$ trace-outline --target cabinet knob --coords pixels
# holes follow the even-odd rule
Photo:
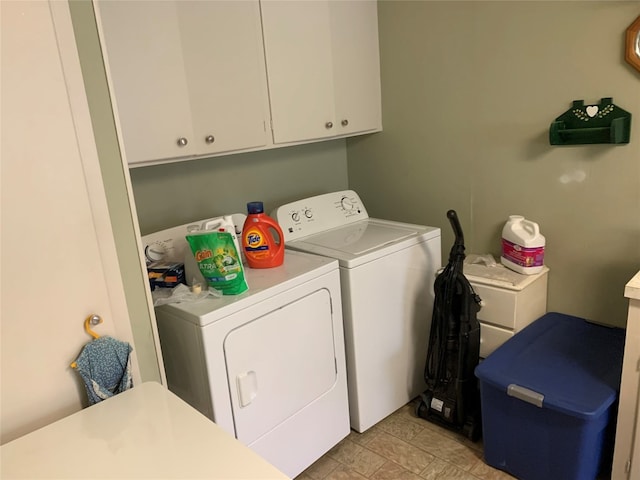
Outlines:
[[[215,139],[216,138],[212,135],[209,135],[205,137],[205,140],[207,144],[211,144],[214,143]]]
[[[188,142],[188,140],[184,137],[182,137],[177,140],[177,145],[181,147],[186,146]]]
[[[327,129],[331,129],[333,127],[333,123],[331,122],[326,122],[325,126]]]
[[[346,127],[349,123],[347,119],[344,119],[341,121],[341,125],[344,127]]]

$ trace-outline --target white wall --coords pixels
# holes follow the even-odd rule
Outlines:
[[[2,26],[2,220],[1,383],[1,443],[6,442],[77,411],[88,403],[80,377],[70,366],[86,343],[93,339],[83,329],[85,318],[93,313],[103,316],[103,324],[94,327],[96,332],[131,344],[133,340],[99,168],[67,4],[62,2],[0,2]],[[132,356],[135,382],[141,381],[135,352]]]

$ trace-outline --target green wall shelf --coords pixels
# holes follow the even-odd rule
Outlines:
[[[630,139],[631,114],[613,104],[611,97],[601,99],[600,103],[585,106],[583,100],[574,100],[572,108],[568,110],[551,123],[549,134],[550,145],[609,144],[628,144]]]

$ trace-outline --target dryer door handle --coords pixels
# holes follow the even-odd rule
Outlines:
[[[257,396],[257,377],[255,371],[249,371],[237,375],[236,380],[240,407],[242,408],[250,404]]]

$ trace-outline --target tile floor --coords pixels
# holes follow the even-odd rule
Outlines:
[[[296,478],[295,480],[437,480],[506,480],[514,477],[483,463],[482,442],[474,443],[457,433],[443,428],[416,416],[414,412],[414,404],[410,403],[395,412],[362,434],[353,431],[342,441]]]

